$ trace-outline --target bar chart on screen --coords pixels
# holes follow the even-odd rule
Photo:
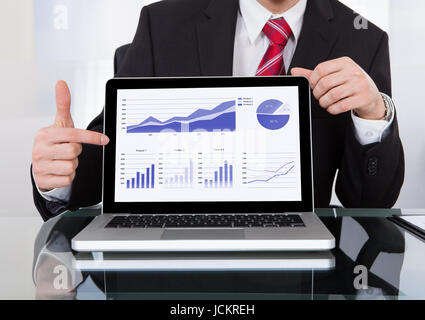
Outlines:
[[[137,189],[141,190],[150,189],[155,189],[157,182],[157,158],[155,154],[143,153],[133,152],[135,153],[121,153],[119,160],[119,178],[120,184],[123,189]]]
[[[150,166],[143,170],[135,169],[137,170],[136,174],[132,177],[128,179],[126,179],[126,188],[129,189],[147,189],[151,188],[151,189],[155,188],[155,165],[153,164]]]
[[[158,156],[158,185],[167,189],[172,189],[193,188],[195,181],[195,170],[194,157],[192,153],[175,152],[173,153],[160,153]]]
[[[214,153],[203,153],[202,156],[202,160],[199,161],[199,185],[203,185],[203,187],[208,189],[227,188],[233,188],[234,184],[235,169],[234,160],[233,161],[234,155],[232,154],[225,154],[225,153],[218,155]]]

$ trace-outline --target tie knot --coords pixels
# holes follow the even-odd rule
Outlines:
[[[267,22],[263,29],[264,34],[266,35],[271,42],[277,45],[284,47],[286,44],[292,33],[292,31],[289,25],[286,21],[286,20],[282,18],[280,19],[272,19]]]

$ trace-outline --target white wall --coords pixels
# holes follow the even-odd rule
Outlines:
[[[1,0],[0,5],[0,68],[1,72],[0,85],[0,143],[1,147],[0,168],[0,215],[10,214],[15,215],[34,215],[31,193],[28,177],[31,154],[32,138],[36,129],[46,122],[46,120],[27,116],[27,112],[31,111],[34,115],[38,109],[35,102],[36,86],[35,66],[33,60],[34,53],[33,30],[34,14],[31,0]]]
[[[2,149],[0,160],[0,214],[37,215],[33,206],[29,176],[29,168],[33,137],[38,128],[51,124],[55,112],[54,95],[54,85],[57,79],[69,80],[73,97],[72,112],[78,126],[84,127],[102,109],[105,81],[112,76],[112,59],[115,48],[131,41],[134,35],[141,7],[146,3],[154,1],[130,0],[0,0],[0,68],[2,75],[0,79],[0,142]],[[397,206],[408,208],[425,208],[425,199],[422,185],[425,180],[425,143],[424,132],[425,107],[422,97],[422,76],[425,70],[425,19],[421,16],[425,9],[425,3],[421,0],[343,0],[348,4],[390,33],[393,76],[394,99],[397,105],[402,137],[406,154],[406,182]],[[54,28],[55,15],[51,4],[66,4],[69,9],[68,29],[58,30]],[[51,32],[69,39],[69,43],[47,42],[44,52],[39,45],[46,35],[39,32],[49,27]]]
[[[390,31],[390,13],[391,11],[390,0],[372,0],[374,1],[366,0],[339,0],[343,3],[351,8],[356,12],[367,18],[369,20],[380,27],[382,29],[388,32]]]

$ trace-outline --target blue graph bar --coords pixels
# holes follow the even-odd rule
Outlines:
[[[220,185],[222,188],[223,184],[223,167],[220,167],[219,169],[219,173]]]
[[[229,162],[225,161],[224,168],[224,176],[225,186],[229,185],[228,184],[228,163]]]
[[[140,186],[140,172],[137,172],[136,181],[136,188],[139,188]]]
[[[127,189],[130,189],[130,180],[127,180]]]
[[[212,189],[213,185],[213,180],[210,180],[210,186]]]
[[[151,188],[154,188],[155,184],[155,166],[156,165],[152,164],[151,169]]]
[[[218,184],[218,173],[216,170],[214,173],[214,179],[215,185],[217,188]]]
[[[205,179],[204,184],[205,187],[208,188],[208,179]]]
[[[131,188],[134,189],[135,187],[135,178],[132,178],[131,181]]]
[[[141,182],[141,188],[145,188],[145,174],[143,174],[141,175],[142,179],[141,177],[142,184]]]
[[[150,168],[147,168],[146,171],[146,188],[148,188],[149,190],[150,184]]]
[[[231,165],[229,166],[230,176],[230,186],[233,186],[233,165]]]

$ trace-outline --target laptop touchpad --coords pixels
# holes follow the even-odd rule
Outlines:
[[[245,233],[243,229],[165,229],[160,239],[167,240],[194,240],[198,239],[201,240],[206,240],[241,239],[245,239]]]

